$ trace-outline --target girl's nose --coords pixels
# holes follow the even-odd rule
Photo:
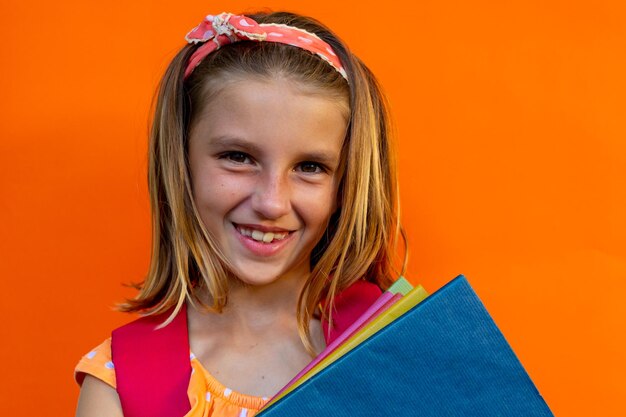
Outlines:
[[[269,219],[277,219],[287,214],[291,209],[291,199],[289,181],[285,176],[271,173],[265,173],[260,176],[257,182],[255,190],[251,200],[252,208],[264,218]]]

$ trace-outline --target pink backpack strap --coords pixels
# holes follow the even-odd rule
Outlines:
[[[381,289],[375,284],[363,280],[359,280],[350,286],[337,295],[334,300],[334,309],[332,318],[333,326],[329,332],[329,323],[323,318],[321,323],[327,346],[331,343],[345,331],[353,323],[379,298],[382,293]],[[322,301],[322,308],[324,308],[326,303]]]
[[[143,317],[119,328],[112,332],[112,359],[115,369],[117,389],[125,417],[183,417],[191,408],[187,394],[187,390],[191,374],[190,353],[187,324],[186,306],[184,305],[171,323],[161,329],[155,329],[169,317],[170,311],[160,315]]]

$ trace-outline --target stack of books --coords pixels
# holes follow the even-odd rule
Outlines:
[[[512,350],[464,276],[460,275],[429,297],[421,286],[413,288],[402,277],[387,291],[349,328],[271,400],[257,416],[261,417],[366,416],[475,417],[554,416]]]

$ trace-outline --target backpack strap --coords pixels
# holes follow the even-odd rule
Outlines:
[[[171,323],[164,327],[157,329],[169,316],[170,311],[160,315],[143,317],[112,331],[112,359],[115,368],[117,389],[125,417],[183,417],[191,408],[187,393],[191,373],[190,354],[187,325],[186,305],[184,305]]]
[[[327,347],[347,329],[381,296],[382,292],[380,288],[375,284],[362,280],[358,280],[347,288],[334,297],[334,309],[332,317],[333,326],[329,329],[329,324],[326,319],[327,315],[323,315],[321,323]],[[326,308],[326,300],[321,303],[322,309]]]

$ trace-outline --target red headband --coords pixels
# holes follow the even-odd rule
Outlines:
[[[184,78],[186,79],[207,55],[224,45],[246,40],[276,42],[295,46],[313,53],[325,60],[347,80],[347,75],[338,58],[330,46],[316,35],[301,29],[283,24],[267,23],[260,24],[246,16],[227,13],[222,13],[215,16],[209,15],[196,27],[189,32],[185,38],[188,43],[205,43],[193,53],[185,70]]]

